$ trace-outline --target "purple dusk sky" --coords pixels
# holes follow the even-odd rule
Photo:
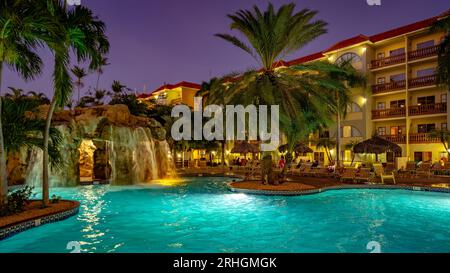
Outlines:
[[[81,0],[83,4],[91,8],[106,23],[111,45],[109,60],[111,65],[105,68],[105,72],[100,81],[100,88],[109,89],[113,80],[118,80],[140,93],[144,90],[151,91],[165,83],[176,83],[180,81],[188,81],[200,83],[214,76],[220,76],[231,72],[242,71],[258,65],[253,58],[224,41],[213,36],[216,33],[234,33],[229,30],[230,20],[225,16],[240,9],[249,9],[256,4],[264,9],[269,1],[263,0]],[[320,11],[317,17],[329,23],[327,33],[286,59],[289,60],[325,49],[338,41],[360,34],[370,35],[437,15],[450,8],[448,1],[412,0],[381,0],[381,6],[369,6],[365,0],[297,0],[297,9],[308,8]],[[3,88],[10,86],[43,92],[49,95],[51,88],[52,57],[47,50],[41,50],[45,65],[44,73],[34,81],[25,82],[10,71],[5,71]],[[90,75],[85,80],[84,92],[91,86],[95,87],[96,75]],[[292,2],[288,0],[272,0],[275,5]]]

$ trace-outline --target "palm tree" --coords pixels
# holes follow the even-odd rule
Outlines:
[[[39,105],[50,104],[50,100],[48,98],[45,94],[41,92],[30,91],[27,93],[27,97],[31,99],[39,102],[41,104]]]
[[[317,140],[316,147],[319,149],[323,148],[324,149],[328,159],[330,163],[334,161],[333,158],[331,154],[331,150],[336,147],[336,142],[328,137],[322,137],[324,138],[320,138]]]
[[[3,105],[2,122],[4,130],[5,154],[18,153],[22,147],[32,148],[36,147],[43,150],[43,140],[42,133],[45,127],[45,120],[33,117],[31,119],[29,113],[37,114],[37,107],[41,103],[31,97],[25,97],[15,98],[11,97],[3,99]],[[50,131],[50,137],[52,140],[52,145],[49,146],[50,159],[52,167],[61,167],[63,163],[59,150],[59,146],[62,140],[62,133],[57,129],[52,127]]]
[[[25,97],[24,90],[19,88],[9,87],[7,88],[11,90],[11,93],[9,93],[5,94],[5,98],[19,99]]]
[[[78,94],[77,103],[81,102],[80,101],[80,89],[84,87],[83,78],[87,76],[87,73],[84,68],[82,68],[78,66],[74,66],[71,70],[73,74],[77,79],[78,80],[74,83],[77,88]]]
[[[227,102],[226,90],[227,88],[225,84],[226,80],[232,75],[228,75],[222,78],[215,78],[217,77],[211,79],[207,82],[202,82],[200,90],[196,94],[196,96],[201,96],[203,99],[203,103],[206,105],[216,104],[224,108],[228,101]],[[225,167],[225,152],[226,140],[220,140],[221,146],[221,164],[224,169]],[[223,127],[225,129],[225,119]]]
[[[446,130],[432,130],[434,131],[430,132],[430,137],[435,138],[439,138],[444,147],[446,152],[448,153],[448,157],[450,158],[450,152],[448,146],[448,145],[450,138],[450,131]]]
[[[445,18],[440,18],[435,22],[430,31],[433,32],[440,31],[444,31],[445,35],[441,43],[438,56],[437,79],[438,83],[447,87],[450,92],[450,17],[448,14]]]
[[[341,145],[340,141],[341,137],[341,122],[346,117],[348,108],[354,102],[350,96],[351,92],[350,89],[359,86],[365,87],[366,82],[365,77],[352,66],[353,59],[349,59],[347,60],[343,60],[335,65],[337,69],[328,71],[329,76],[339,82],[344,83],[343,88],[334,88],[330,90],[325,98],[327,104],[331,112],[335,115],[336,121],[336,163],[338,167],[341,165],[340,159],[341,151]],[[314,71],[315,69],[320,70],[320,68],[315,68],[311,67]]]
[[[97,75],[96,89],[100,88],[99,87],[100,78],[101,76],[104,72],[103,68],[106,66],[110,65],[110,63],[108,63],[108,58],[102,56],[98,63],[97,62],[93,68],[91,65],[91,69],[95,70],[97,72],[98,76]]]
[[[114,80],[112,86],[111,85],[111,90],[112,90],[114,95],[119,95],[123,93],[124,91],[129,89],[119,81]]]
[[[45,29],[53,33],[53,27],[52,22],[35,10],[33,1],[19,0],[1,0],[0,3],[0,205],[8,200],[6,198],[8,187],[6,172],[6,157],[4,135],[1,116],[3,112],[2,109],[2,82],[3,70],[5,65],[15,71],[26,80],[34,79],[41,71],[42,61],[34,51],[40,44],[42,37],[41,29]]]
[[[320,125],[325,125],[330,122],[331,110],[322,106],[326,99],[323,90],[332,90],[337,89],[343,92],[346,88],[342,82],[329,76],[330,71],[344,72],[341,68],[327,62],[318,62],[314,64],[289,67],[280,67],[282,58],[287,55],[296,51],[326,32],[326,23],[320,20],[314,20],[317,12],[306,9],[294,13],[295,4],[282,5],[276,12],[272,4],[269,5],[266,11],[262,13],[256,5],[252,11],[246,10],[240,10],[236,14],[227,16],[232,20],[231,29],[239,31],[248,40],[248,44],[235,36],[224,34],[215,35],[231,43],[254,57],[262,66],[262,70],[252,70],[245,73],[230,84],[227,91],[228,101],[244,104],[253,104],[280,105],[280,129],[292,143],[289,144],[287,154],[292,154],[296,138],[303,138]],[[306,117],[311,126],[305,126],[297,121],[307,121]],[[284,173],[292,158],[290,155],[287,159]],[[271,156],[265,155],[267,161]],[[313,71],[317,73],[306,73]]]
[[[93,15],[92,11],[83,6],[77,6],[71,10],[67,10],[65,5],[58,0],[48,0],[43,7],[47,12],[47,16],[57,21],[60,31],[64,35],[62,37],[49,34],[47,44],[54,53],[54,71],[53,75],[54,87],[54,92],[47,116],[44,138],[43,175],[43,190],[42,197],[44,206],[47,206],[49,201],[49,157],[48,150],[49,140],[49,135],[53,113],[57,107],[64,107],[68,101],[72,91],[72,83],[68,72],[69,68],[70,58],[69,51],[73,51],[79,62],[89,60],[91,68],[96,69],[102,64],[103,57],[109,50],[109,43],[105,34],[105,24]]]
[[[352,155],[351,165],[349,166],[353,166],[353,165],[355,158],[356,154],[353,152],[353,148],[360,142],[357,141],[351,141],[344,145],[344,146],[346,150],[351,150],[352,154]]]

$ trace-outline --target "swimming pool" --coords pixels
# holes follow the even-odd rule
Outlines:
[[[225,184],[230,178],[193,178],[184,182],[167,185],[118,187],[110,186],[88,186],[73,188],[52,189],[52,194],[56,193],[65,198],[81,201],[80,214],[63,221],[42,226],[21,233],[0,242],[0,252],[70,252],[67,248],[69,242],[79,242],[82,252],[274,252],[369,252],[367,244],[373,241],[380,246],[382,252],[450,252],[450,195],[443,193],[417,192],[401,190],[340,190],[305,196],[288,197],[276,196],[260,196],[229,192]]]

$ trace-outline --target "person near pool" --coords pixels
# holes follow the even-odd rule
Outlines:
[[[281,156],[281,157],[278,163],[278,167],[281,169],[283,169],[286,163],[285,158],[284,160],[284,156]]]

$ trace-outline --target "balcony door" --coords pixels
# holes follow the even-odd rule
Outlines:
[[[435,96],[427,96],[425,97],[418,97],[417,100],[418,105],[434,105],[435,103]]]

